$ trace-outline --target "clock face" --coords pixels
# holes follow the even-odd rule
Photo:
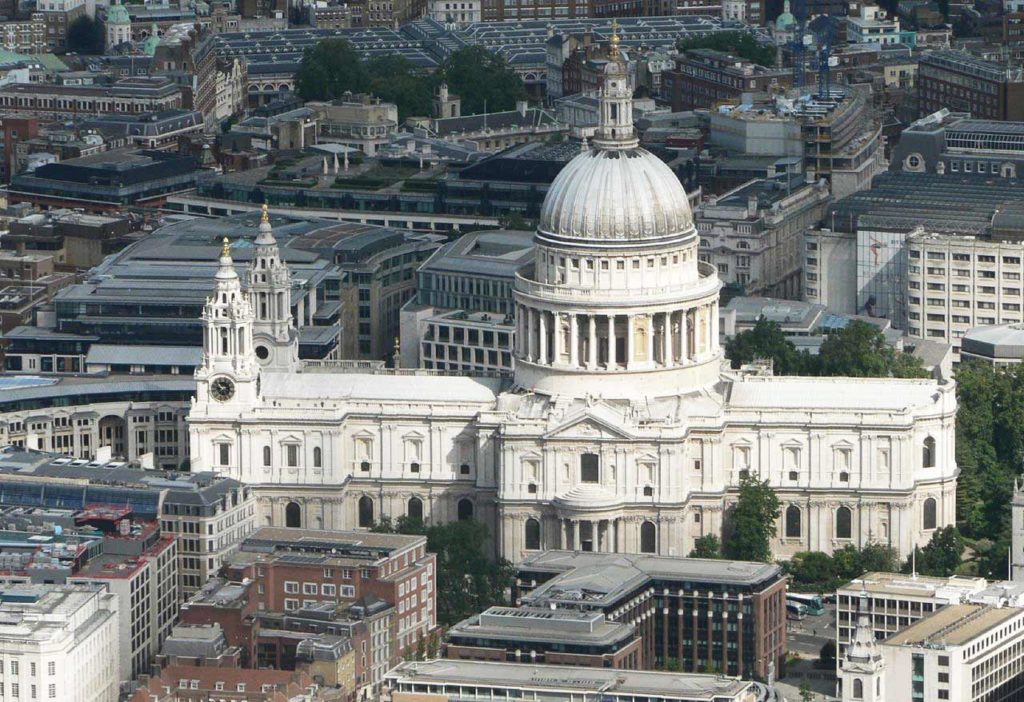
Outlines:
[[[234,394],[235,389],[233,383],[229,378],[221,377],[214,380],[210,386],[212,395],[217,401],[224,402],[230,399]]]

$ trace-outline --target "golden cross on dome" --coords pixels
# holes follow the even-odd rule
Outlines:
[[[267,203],[263,203],[261,210],[262,213],[261,218],[261,223],[269,223],[269,212]]]
[[[221,256],[224,257],[230,257],[230,242],[229,238],[225,236],[222,241],[223,245]]]
[[[620,40],[618,33],[619,26],[616,18],[613,18],[612,25],[612,33],[610,39],[610,56],[614,59],[618,58],[619,54],[619,46]]]

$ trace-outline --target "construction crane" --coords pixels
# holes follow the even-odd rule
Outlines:
[[[831,97],[831,68],[838,64],[838,59],[830,54],[833,40],[834,30],[833,23],[829,17],[827,22],[822,23],[822,27],[817,34],[818,44],[816,57],[818,86],[818,99],[826,100]]]
[[[792,56],[793,86],[799,89],[805,84],[807,51],[813,40],[807,33],[807,7],[806,0],[792,0],[791,5],[793,15],[796,22],[793,40],[789,44]]]

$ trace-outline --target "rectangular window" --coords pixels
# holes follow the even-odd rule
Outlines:
[[[317,583],[303,583],[303,595],[318,595],[318,587]]]
[[[299,586],[298,582],[294,581],[286,581],[284,584],[284,591],[289,594],[297,594],[299,591]]]
[[[224,466],[228,466],[230,463],[230,444],[224,443],[218,444],[219,457],[219,465]]]
[[[287,462],[288,467],[296,467],[298,464],[298,445],[291,444],[286,446]]]

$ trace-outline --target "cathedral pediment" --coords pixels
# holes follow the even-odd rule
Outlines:
[[[567,417],[547,432],[543,437],[550,439],[613,440],[634,438],[634,434],[624,429],[622,416],[606,411],[601,412],[601,408],[591,408]]]

